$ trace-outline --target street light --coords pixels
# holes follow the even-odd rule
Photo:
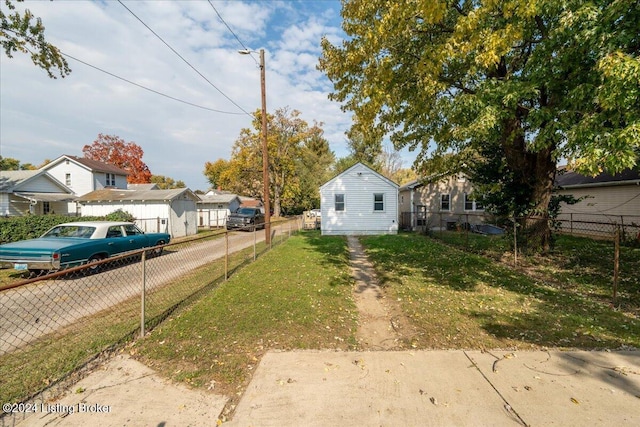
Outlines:
[[[267,135],[267,122],[266,99],[265,57],[264,49],[260,49],[261,91],[261,98],[262,110],[261,114],[262,124],[261,134],[262,138],[263,164],[263,179],[264,193],[263,200],[265,212],[265,244],[269,247],[271,242],[270,223],[271,218],[270,211],[270,193],[268,177],[268,158]],[[243,50],[239,50],[238,52],[244,55],[251,54],[252,51],[247,49]]]

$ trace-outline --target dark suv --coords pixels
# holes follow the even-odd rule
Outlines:
[[[260,208],[248,207],[240,207],[233,213],[228,216],[226,226],[228,230],[237,229],[248,231],[253,231],[257,228],[263,229],[265,226],[265,218]]]

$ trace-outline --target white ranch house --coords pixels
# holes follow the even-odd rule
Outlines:
[[[54,213],[66,214],[70,204],[75,205],[72,201],[76,197],[71,190],[45,171],[41,170],[23,170],[19,171],[0,171],[0,216],[22,216],[30,214],[39,215]]]
[[[326,235],[358,235],[381,234],[398,234],[398,185],[370,168],[361,163],[357,163],[324,184],[320,187],[321,205],[321,234]]]

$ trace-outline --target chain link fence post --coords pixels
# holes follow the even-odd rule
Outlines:
[[[145,333],[145,314],[146,292],[146,251],[143,251],[141,261],[141,309],[140,338],[144,337]]]
[[[619,270],[620,248],[620,238],[621,232],[620,225],[616,224],[615,228],[614,237],[614,264],[613,287],[613,303],[615,304],[617,298],[617,294],[619,281]]]

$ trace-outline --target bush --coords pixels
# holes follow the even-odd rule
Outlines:
[[[102,217],[96,217],[92,216],[82,217],[71,217],[63,215],[30,215],[19,217],[12,217],[0,218],[0,244],[35,238],[39,237],[52,227],[59,224],[75,221],[96,221],[100,220],[121,221],[134,221],[133,216],[121,210],[119,210]]]

